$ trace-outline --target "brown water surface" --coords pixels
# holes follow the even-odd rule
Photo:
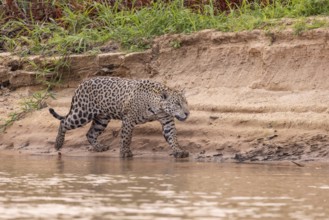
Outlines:
[[[304,167],[299,167],[293,164],[284,164],[280,165],[266,164],[201,163],[178,161],[171,159],[143,159],[121,160],[113,158],[95,157],[63,157],[19,156],[0,156],[0,219],[148,219],[152,220],[169,219],[271,219],[329,219],[329,165],[308,165]]]

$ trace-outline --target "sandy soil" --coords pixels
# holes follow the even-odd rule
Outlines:
[[[329,77],[327,77],[329,66],[329,30],[318,29],[296,36],[290,31],[269,34],[259,31],[236,33],[223,33],[207,30],[191,35],[180,35],[162,36],[155,41],[152,49],[144,53],[125,55],[124,63],[110,74],[133,78],[151,78],[173,87],[185,88],[192,116],[185,122],[177,122],[179,141],[183,148],[191,152],[190,160],[229,161],[329,161],[329,113]],[[29,114],[26,118],[16,122],[0,136],[0,147],[3,151],[53,155],[57,154],[53,148],[59,122],[51,116],[46,108]],[[85,136],[89,126],[68,132],[62,155],[80,156],[90,155],[118,157],[120,121],[113,121],[99,140],[110,145],[110,151],[101,153],[93,153],[86,150],[88,143]],[[138,126],[134,132],[132,150],[136,157],[169,157],[170,150],[162,136],[160,124],[156,122]],[[94,74],[80,74],[78,80],[68,80],[67,87],[54,89],[56,100],[48,100],[48,106],[55,108],[58,113],[64,114],[68,112],[72,95],[77,84],[84,78]],[[27,87],[8,92],[2,88],[0,96],[0,115],[3,120],[7,113],[17,108],[16,100],[29,94],[37,88]],[[102,63],[111,61],[104,61],[101,54],[97,59]],[[173,48],[173,42],[179,42],[179,48]]]

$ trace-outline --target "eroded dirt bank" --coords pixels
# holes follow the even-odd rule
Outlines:
[[[224,33],[208,30],[190,35],[179,35],[163,36],[155,40],[152,49],[146,52],[129,54],[119,53],[101,54],[97,56],[85,56],[81,55],[72,57],[70,71],[66,70],[64,86],[55,89],[57,100],[49,100],[48,105],[56,109],[59,113],[64,114],[68,112],[72,95],[75,87],[82,79],[96,75],[108,75],[135,78],[151,78],[173,87],[185,88],[191,111],[190,119],[183,123],[177,122],[180,144],[192,153],[190,159],[223,161],[227,160],[246,161],[301,160],[315,160],[328,161],[329,145],[329,108],[329,79],[328,75],[329,65],[329,30],[318,29],[296,36],[290,30],[279,33],[266,33],[259,31],[236,33]],[[53,146],[57,131],[58,121],[51,116],[46,108],[31,114],[24,119],[17,122],[0,136],[0,149],[15,152],[24,152],[42,154],[55,154]],[[95,155],[118,156],[118,136],[120,122],[111,122],[105,133],[100,136],[101,142],[110,144],[111,148],[107,153],[91,153],[86,150],[87,142],[85,135],[89,126],[68,132],[62,153],[68,155]],[[136,156],[153,156],[168,157],[170,150],[161,134],[161,129],[159,123],[150,123],[137,127],[134,133],[132,149]],[[25,96],[33,91],[36,87],[24,87],[8,94],[3,88],[0,98],[0,113],[2,118],[18,106],[12,103],[14,97]],[[8,84],[15,81],[8,79],[24,69],[12,71],[8,66],[14,58],[3,54],[0,58],[0,67],[6,71]],[[35,85],[32,79],[28,85]]]

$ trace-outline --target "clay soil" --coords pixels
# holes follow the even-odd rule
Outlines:
[[[190,35],[177,35],[163,36],[155,40],[152,49],[142,53],[123,55],[124,63],[118,64],[114,70],[104,75],[116,75],[132,78],[150,78],[176,88],[185,88],[191,112],[190,118],[185,122],[176,122],[180,145],[191,153],[189,159],[194,160],[227,161],[329,161],[329,79],[328,75],[329,67],[329,30],[318,29],[296,36],[290,30],[277,33],[266,33],[259,31],[236,33],[224,33],[208,30]],[[2,152],[57,155],[53,147],[59,122],[48,113],[48,107],[29,114],[23,119],[16,122],[0,135],[0,148]],[[100,153],[88,152],[85,148],[89,145],[85,136],[89,126],[70,131],[66,134],[66,140],[61,154],[71,156],[102,156],[119,157],[119,143],[120,121],[112,121],[98,140],[111,146],[109,151]],[[153,122],[135,127],[131,149],[136,157],[159,157],[170,158],[170,149],[161,134],[161,127],[159,123]],[[89,73],[68,79],[64,87],[54,89],[56,100],[48,99],[47,104],[64,116],[69,110],[72,95],[78,83],[86,77],[91,77],[94,73]],[[17,100],[32,93],[37,87],[23,87],[13,91],[1,90],[0,101],[0,115],[3,120],[9,112],[18,108]],[[81,66],[87,65],[83,58]],[[101,60],[103,55],[99,55],[97,61]]]

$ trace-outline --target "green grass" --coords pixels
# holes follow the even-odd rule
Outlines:
[[[329,27],[329,25],[327,21],[320,19],[312,19],[308,20],[305,18],[301,18],[303,19],[298,20],[294,23],[292,27],[296,35],[299,35],[308,30],[316,29],[322,27]]]
[[[23,55],[34,54],[40,54],[44,55],[82,53],[92,50],[98,51],[99,47],[110,40],[120,43],[123,49],[130,50],[143,50],[149,48],[153,38],[164,34],[183,33],[190,33],[205,29],[214,29],[227,32],[260,29],[268,30],[276,26],[282,18],[296,18],[296,29],[303,29],[299,20],[309,16],[329,15],[329,0],[277,0],[273,3],[266,5],[255,2],[251,3],[244,1],[239,8],[232,8],[229,12],[217,13],[212,4],[203,5],[202,12],[193,11],[183,6],[183,0],[176,0],[167,4],[157,1],[150,6],[137,9],[119,10],[119,4],[112,6],[91,1],[83,10],[72,10],[69,4],[62,3],[63,15],[60,19],[44,22],[37,22],[32,19],[28,22],[21,20],[10,20],[1,26],[1,32],[5,33],[0,38],[0,42],[5,50]],[[319,27],[326,26],[328,22],[324,21],[315,26]]]

